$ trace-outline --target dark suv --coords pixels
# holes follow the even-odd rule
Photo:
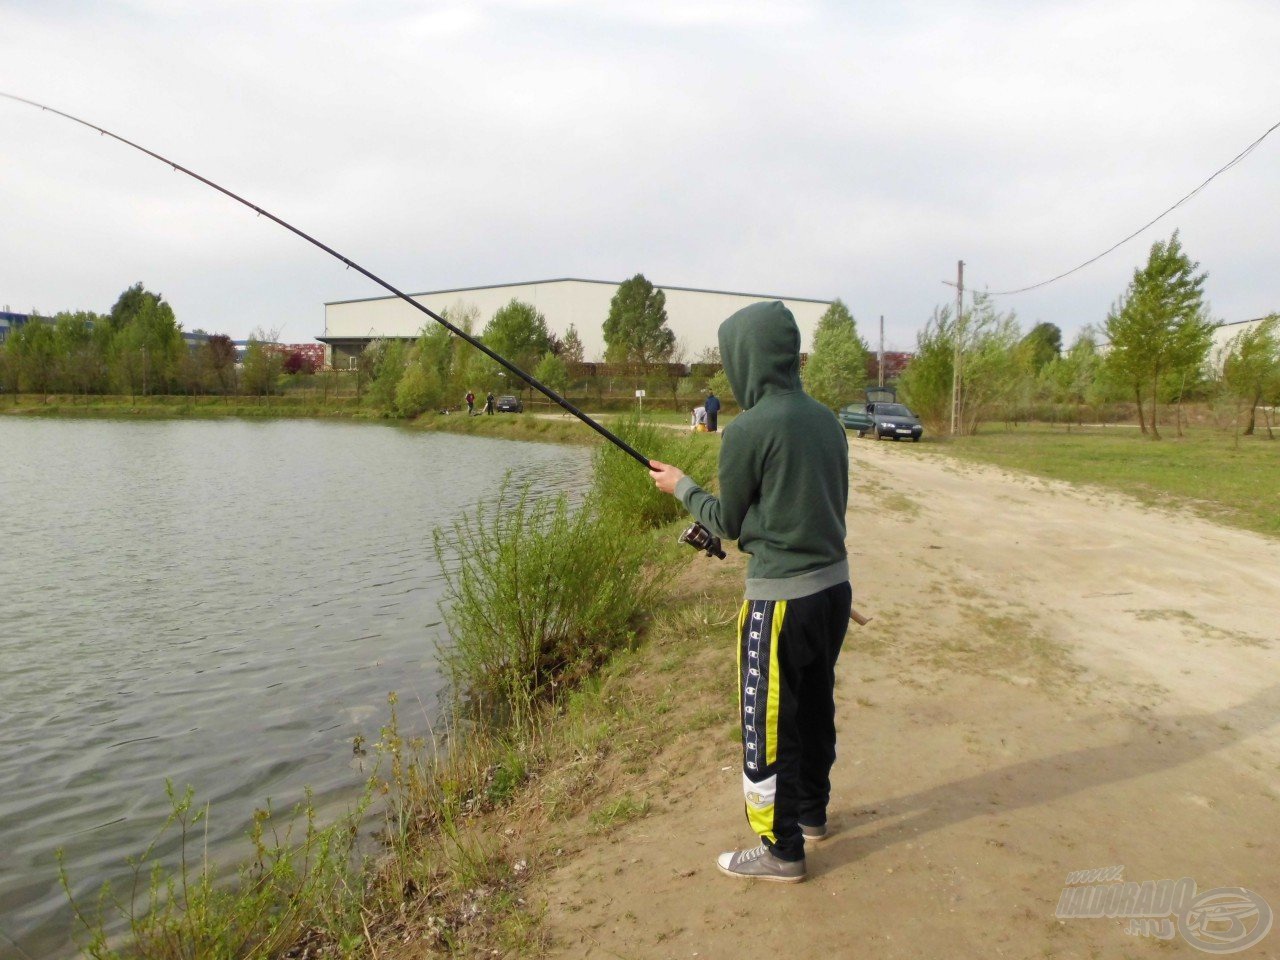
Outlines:
[[[524,408],[522,400],[518,397],[510,395],[505,395],[497,398],[495,408],[497,412],[522,413]]]

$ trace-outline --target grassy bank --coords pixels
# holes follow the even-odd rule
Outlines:
[[[1150,504],[1188,507],[1209,519],[1280,537],[1280,442],[1242,436],[1237,443],[1232,434],[1208,428],[1191,428],[1183,439],[1148,440],[1135,428],[1120,427],[1073,429],[1071,433],[1037,424],[1005,430],[996,429],[934,446],[960,459],[990,464],[1076,483],[1088,483],[1122,491]]]
[[[535,501],[513,489],[436,536],[442,553],[450,558],[447,599],[451,644],[439,651],[454,688],[454,707],[430,742],[407,739],[394,716],[375,744],[353,743],[353,750],[377,757],[376,771],[350,817],[320,825],[309,800],[287,816],[261,810],[250,834],[254,855],[229,877],[198,853],[171,868],[144,851],[136,860],[136,881],[127,889],[105,890],[98,904],[74,904],[86,928],[85,953],[96,958],[384,957],[410,942],[427,955],[537,955],[541,942],[541,906],[523,894],[529,881],[573,844],[647,813],[660,793],[654,772],[643,769],[645,751],[675,717],[710,725],[718,714],[698,713],[683,694],[698,685],[683,665],[702,646],[704,626],[731,617],[740,577],[674,543],[679,503],[654,491],[646,473],[615,448],[599,447],[591,489],[576,509],[562,499]],[[709,475],[718,439],[628,423],[618,428],[637,447]],[[189,792],[170,791],[173,816],[153,850],[179,835],[183,850],[198,851],[206,814]],[[380,842],[375,850],[361,841],[374,825]],[[711,572],[716,582],[684,571]]]

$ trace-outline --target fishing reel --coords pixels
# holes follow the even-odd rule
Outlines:
[[[721,539],[715,536],[703,525],[695,521],[680,536],[678,542],[686,544],[697,550],[703,550],[708,557],[716,557],[720,559],[725,559],[726,555],[722,548]]]

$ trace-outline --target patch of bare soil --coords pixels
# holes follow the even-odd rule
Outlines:
[[[1241,885],[1280,907],[1280,543],[1176,513],[1153,511],[1125,498],[956,462],[916,445],[853,443],[849,526],[856,604],[875,619],[865,628],[852,627],[838,668],[839,756],[833,775],[832,838],[810,851],[808,882],[795,886],[743,883],[719,875],[713,862],[717,852],[753,842],[743,817],[732,683],[732,624],[714,626],[706,670],[713,680],[686,684],[680,718],[635,767],[636,781],[658,784],[640,814],[601,828],[567,849],[541,878],[550,956],[597,958],[1118,957],[1202,955],[1177,934],[1168,942],[1127,932],[1125,919],[1057,919],[1054,914],[1069,872],[1120,865],[1127,881],[1193,878],[1201,889]],[[1274,932],[1243,956],[1280,957],[1280,933]],[[704,722],[685,724],[692,709]]]

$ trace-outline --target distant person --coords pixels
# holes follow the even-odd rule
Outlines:
[[[484,409],[484,413],[488,415],[494,415],[494,402],[495,398],[491,391],[487,393],[486,401]]]
[[[469,416],[474,415],[475,393],[469,390],[465,396],[465,400],[467,407]]]
[[[707,429],[707,414],[704,406],[699,406],[694,408],[692,412],[691,425],[694,432],[705,432]]]
[[[706,419],[708,432],[717,432],[718,413],[721,408],[721,401],[713,392],[709,392],[707,399],[704,405],[706,413]]]

